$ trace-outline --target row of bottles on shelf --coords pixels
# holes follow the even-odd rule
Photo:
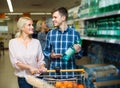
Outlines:
[[[103,49],[101,45],[98,45],[94,43],[93,43],[89,45],[88,48],[88,56],[90,60],[89,64],[103,64],[104,63],[103,56]]]
[[[119,48],[120,50],[120,45],[118,44],[116,44],[110,45],[107,44],[103,46],[104,50],[104,56],[103,54],[105,63],[111,63],[115,64],[119,66],[120,60],[120,53]],[[111,49],[112,49],[112,50],[111,51]]]
[[[118,44],[110,44],[110,45],[106,43],[107,44],[102,43],[98,44],[100,43],[96,43],[94,42],[88,46],[88,56],[90,60],[90,64],[101,64],[106,63],[110,64],[108,63],[119,65],[120,61],[120,55],[119,51],[120,49],[120,45]]]
[[[98,37],[102,37],[105,38],[103,37],[112,38],[120,38],[120,17],[115,17],[117,18],[108,18],[100,19],[96,21],[97,20],[91,21],[86,21],[85,34],[88,36]]]
[[[78,13],[79,15],[79,17],[85,17],[97,15],[102,14],[108,12],[119,10],[120,6],[120,0],[82,0]]]
[[[116,66],[111,64],[107,65],[108,64],[104,65],[106,64],[94,64],[90,65],[86,65],[82,67],[85,69],[86,72],[85,75],[86,80],[85,78],[85,86],[86,84],[85,88],[119,88],[120,86],[119,82],[118,84],[117,82],[120,80],[119,70]],[[101,85],[96,84],[98,83],[101,83]],[[105,83],[104,85],[102,84]]]

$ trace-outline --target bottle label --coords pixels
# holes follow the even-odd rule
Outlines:
[[[72,48],[70,48],[64,53],[69,56],[70,56],[74,54],[75,52],[76,51]]]
[[[67,61],[70,59],[70,58],[75,52],[74,48],[69,48],[65,53],[65,55],[63,55],[63,59]]]

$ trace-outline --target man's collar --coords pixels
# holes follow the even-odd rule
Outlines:
[[[59,31],[63,33],[69,31],[69,25],[63,32],[59,29],[61,28],[58,28],[58,32]]]

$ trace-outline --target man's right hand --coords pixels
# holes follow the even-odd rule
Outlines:
[[[61,58],[62,56],[62,54],[55,54],[53,50],[50,56],[52,57],[50,58]]]

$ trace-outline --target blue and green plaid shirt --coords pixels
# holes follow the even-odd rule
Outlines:
[[[61,54],[63,55],[67,49],[71,46],[78,40],[80,40],[80,36],[79,32],[78,32],[74,29],[69,27],[63,32],[61,32],[60,29],[56,28],[57,29],[52,29],[52,30],[48,32],[47,37],[46,45],[45,46],[44,51],[44,55],[47,57],[51,60],[50,65],[50,70],[56,69],[55,68],[56,66],[61,68],[62,69],[76,69],[77,66],[75,64],[75,59],[80,59],[82,55],[82,51],[81,51],[73,56],[71,58],[69,61],[64,61],[62,58],[58,59],[59,58],[55,59],[50,59],[50,55],[52,51],[53,50],[56,54],[59,53],[57,54]],[[62,78],[66,78],[73,77],[75,76],[75,72],[63,72],[60,74]],[[57,77],[57,73],[51,73],[49,74],[55,77]]]

